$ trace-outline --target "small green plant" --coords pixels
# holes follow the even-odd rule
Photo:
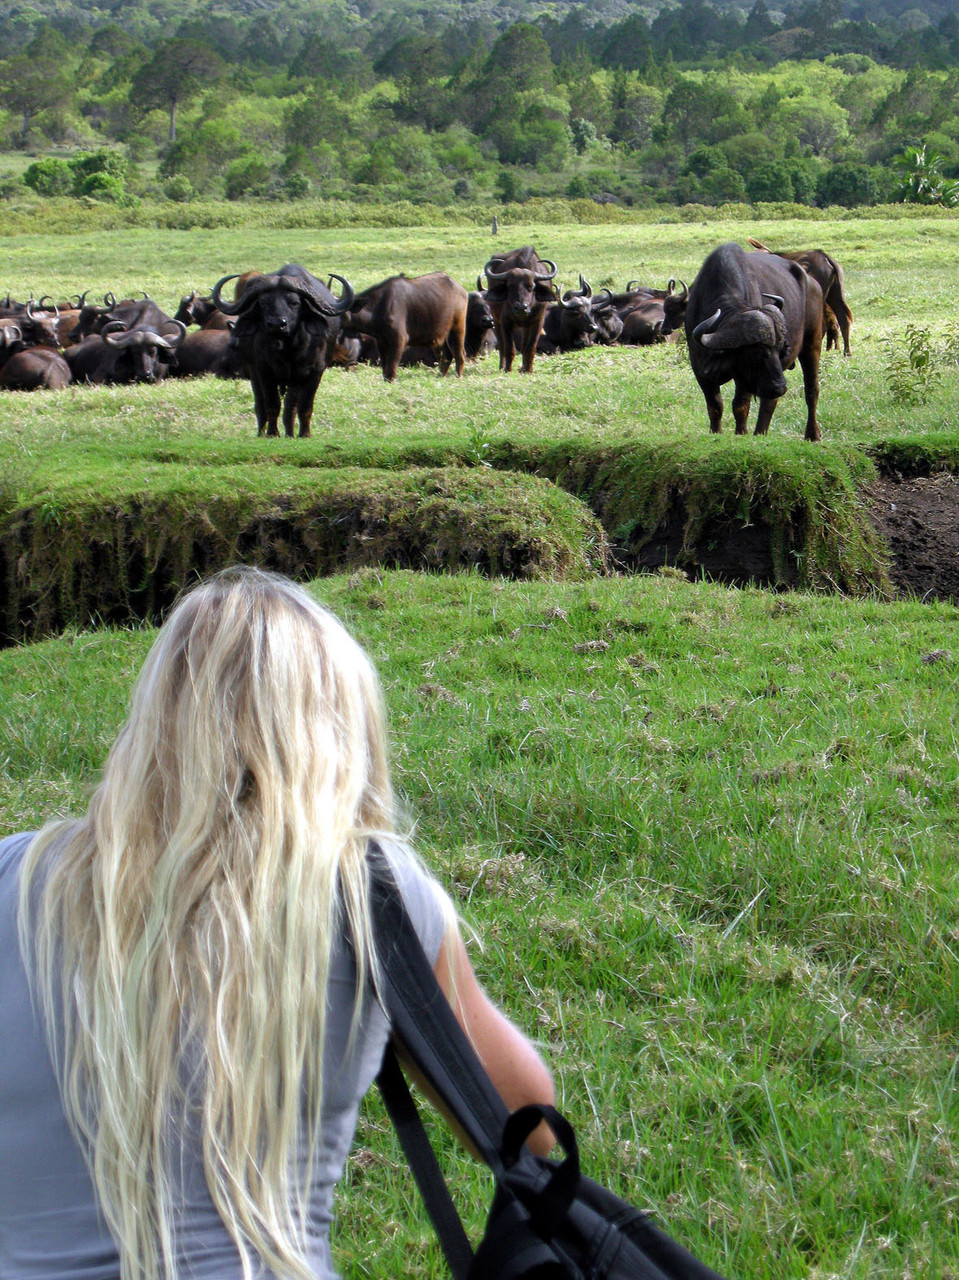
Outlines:
[[[474,466],[491,467],[488,457],[490,446],[485,426],[474,420],[469,426],[468,441],[466,451],[466,458],[469,464]]]
[[[892,397],[897,403],[911,406],[925,404],[942,378],[929,329],[910,323],[905,330],[905,341],[902,345],[893,338],[886,338],[883,344],[886,348],[887,366],[886,378]]]

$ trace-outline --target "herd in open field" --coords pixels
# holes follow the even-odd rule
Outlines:
[[[278,436],[281,414],[285,435],[308,436],[316,391],[327,367],[352,367],[361,361],[380,365],[385,380],[393,381],[401,364],[421,363],[462,374],[465,364],[498,348],[500,370],[509,373],[518,355],[523,373],[533,373],[535,357],[602,344],[646,345],[669,340],[684,329],[691,368],[704,396],[711,431],[722,429],[722,385],[734,382],[732,407],[736,433],[745,434],[753,396],[760,401],[755,433],[766,433],[778,400],[786,392],[785,370],[801,365],[807,409],[806,440],[818,440],[819,364],[823,340],[849,354],[850,313],[840,265],[824,250],[772,250],[750,238],[751,252],[731,241],[710,251],[690,285],[670,279],[664,289],[630,280],[621,292],[595,291],[581,272],[578,289],[558,290],[556,264],[529,245],[489,258],[471,292],[445,272],[393,276],[359,292],[343,277],[332,273],[325,283],[295,263],[266,274],[253,270],[220,278],[208,295],[185,294],[175,315],[168,315],[147,295],[119,300],[108,291],[99,302],[90,300],[91,289],[65,303],[44,296],[21,303],[8,296],[0,308],[0,387],[8,390],[61,389],[73,383],[131,383],[207,374],[251,381],[258,434]]]

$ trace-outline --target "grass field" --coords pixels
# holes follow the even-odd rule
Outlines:
[[[383,675],[392,724],[394,773],[419,844],[485,945],[474,959],[490,990],[541,1044],[557,1076],[561,1105],[579,1129],[586,1168],[660,1217],[671,1231],[731,1279],[959,1277],[957,1036],[959,1021],[959,918],[955,853],[959,808],[957,608],[691,583],[678,573],[534,581],[390,571],[372,565],[313,585],[369,648]],[[860,221],[854,223],[590,228],[502,228],[498,247],[533,240],[571,284],[581,267],[595,286],[692,275],[712,244],[750,234],[785,247],[822,243],[843,263],[855,320],[852,360],[824,359],[822,447],[801,441],[802,399],[793,382],[766,440],[709,439],[702,402],[680,349],[592,351],[538,362],[532,378],[501,377],[488,361],[457,381],[407,369],[388,387],[375,369],[328,373],[319,391],[313,439],[257,441],[248,385],[211,382],[0,397],[0,508],[34,503],[49,543],[67,537],[69,511],[84,502],[108,524],[120,495],[178,494],[185,522],[193,496],[296,492],[336,470],[453,466],[472,473],[602,445],[611,456],[655,447],[677,467],[731,458],[745,477],[758,459],[784,475],[850,465],[878,443],[906,438],[946,446],[956,435],[959,377],[950,356],[958,221]],[[228,272],[294,260],[368,284],[393,270],[447,269],[469,283],[496,246],[488,235],[453,232],[113,233],[100,237],[6,238],[11,292],[148,289],[165,305]],[[0,651],[0,827],[13,831],[82,804],[119,722],[151,630],[69,630],[59,638]],[[336,1254],[345,1278],[442,1277],[444,1265],[381,1110],[368,1105],[341,1195]],[[938,378],[925,404],[901,404],[889,385],[889,354],[909,323],[927,328],[938,346]],[[489,1197],[488,1180],[438,1134],[467,1221],[478,1229]]]

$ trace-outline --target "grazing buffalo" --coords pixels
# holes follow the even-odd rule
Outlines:
[[[391,277],[357,294],[344,323],[348,329],[373,338],[377,344],[384,380],[393,381],[407,345],[430,348],[436,353],[441,373],[447,372],[451,362],[455,362],[457,375],[462,377],[465,361],[465,340],[468,297],[467,290],[445,273],[436,272],[412,278],[401,275]]]
[[[511,371],[516,349],[521,352],[523,373],[531,373],[538,340],[542,330],[548,304],[556,299],[556,290],[552,282],[558,269],[552,261],[539,259],[533,246],[529,245],[489,260],[484,269],[488,284],[486,295],[493,317],[500,353],[500,369],[506,372]]]
[[[798,358],[802,368],[807,409],[806,440],[821,439],[816,414],[823,319],[822,290],[800,265],[772,254],[746,252],[735,242],[718,246],[706,259],[688,293],[685,324],[691,366],[705,397],[711,431],[720,431],[723,408],[720,386],[733,379],[735,383],[733,410],[737,435],[746,433],[752,395],[761,398],[755,434],[765,434],[779,398],[788,390],[783,370],[792,368]]]
[[[212,289],[212,298],[217,308],[237,321],[230,340],[242,375],[251,379],[259,435],[277,436],[281,404],[285,435],[293,437],[295,419],[299,421],[299,436],[309,437],[315,396],[322,374],[330,362],[331,348],[340,331],[342,315],[351,308],[355,295],[351,285],[340,276],[331,276],[343,285],[342,298],[336,299],[327,286],[297,264],[287,264],[272,274],[254,276],[246,282],[241,298],[229,303],[220,296],[224,283],[238,276],[224,276]]]
[[[748,243],[760,251],[774,254],[787,260],[798,262],[820,286],[824,303],[824,322],[828,336],[827,349],[838,345],[835,335],[837,327],[842,338],[845,357],[850,357],[849,333],[852,321],[852,313],[844,294],[844,280],[842,268],[828,253],[821,249],[794,251],[771,250],[754,238],[748,236]]]

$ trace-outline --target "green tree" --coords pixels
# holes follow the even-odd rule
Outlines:
[[[18,146],[26,146],[31,126],[41,113],[61,110],[73,101],[75,91],[72,73],[68,58],[69,47],[60,35],[48,28],[43,28],[23,53],[14,55],[2,64],[0,102],[20,118]]]
[[[943,158],[924,144],[918,147],[910,147],[893,162],[899,174],[899,198],[905,202],[952,207],[959,204],[959,182],[945,178],[942,172]]]
[[[837,205],[847,207],[876,204],[879,198],[879,187],[874,174],[868,166],[855,162],[839,162],[825,170],[817,185],[816,195],[817,203],[821,206]]]
[[[179,106],[192,100],[201,92],[215,84],[225,73],[225,65],[219,55],[207,45],[194,40],[176,38],[163,41],[156,46],[152,56],[133,77],[130,95],[142,109],[161,108],[169,111],[169,142],[176,142],[176,113]]]

